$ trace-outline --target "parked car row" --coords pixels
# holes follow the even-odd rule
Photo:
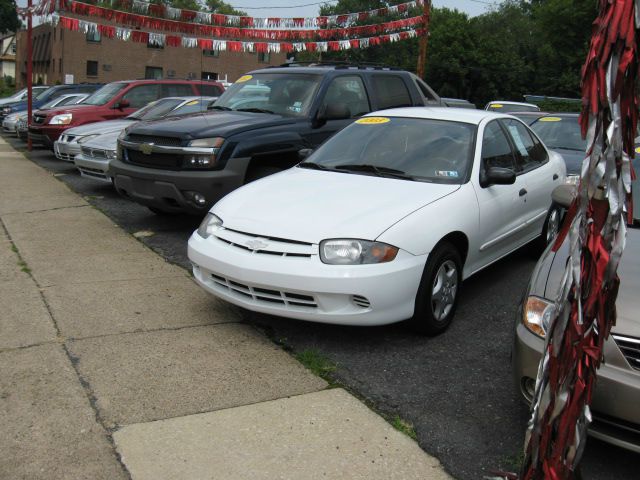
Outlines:
[[[519,394],[529,402],[557,283],[555,277],[565,263],[566,252],[545,249],[559,229],[565,203],[552,201],[553,190],[573,188],[585,147],[574,134],[579,131],[575,114],[546,114],[525,105],[522,119],[507,113],[519,107],[508,102],[492,102],[483,110],[476,110],[459,101],[441,99],[427,84],[411,73],[385,68],[316,65],[271,68],[248,72],[223,92],[222,85],[183,81],[137,81],[109,83],[77,105],[35,112],[29,134],[34,141],[53,147],[58,160],[73,162],[88,181],[112,182],[119,193],[159,214],[194,214],[205,218],[187,242],[196,282],[213,295],[250,310],[302,320],[349,325],[379,325],[407,320],[418,331],[432,336],[444,332],[453,320],[464,280],[522,246],[534,242],[543,253],[519,311],[514,344],[514,373]],[[603,374],[593,407],[610,430],[594,429],[596,436],[625,447],[640,450],[640,419],[635,408],[640,392],[640,327],[630,306],[607,345],[609,370]],[[205,86],[220,89],[205,97]]]

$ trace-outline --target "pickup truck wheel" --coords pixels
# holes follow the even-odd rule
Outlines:
[[[256,166],[251,168],[247,173],[245,179],[245,184],[276,173],[283,170],[279,168],[274,166]]]
[[[413,330],[426,335],[435,336],[445,331],[449,326],[454,316],[458,301],[460,287],[462,280],[462,262],[458,250],[451,244],[446,241],[437,246],[429,255],[427,261],[416,297],[414,315],[409,324]]]

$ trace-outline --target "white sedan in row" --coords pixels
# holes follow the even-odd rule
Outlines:
[[[379,112],[363,117],[331,138],[303,162],[290,169],[241,187],[215,204],[187,245],[196,281],[210,293],[249,310],[304,320],[351,325],[381,325],[409,319],[417,330],[433,336],[447,329],[454,315],[462,280],[531,241],[549,242],[558,229],[559,212],[551,205],[551,191],[566,180],[563,158],[547,149],[526,124],[511,116],[484,111],[438,108],[403,108]]]

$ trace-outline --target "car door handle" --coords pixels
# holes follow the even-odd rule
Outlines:
[[[526,189],[524,188],[522,188],[519,192],[519,196],[521,197],[527,194],[528,193]]]
[[[553,177],[554,182],[556,180],[559,178],[558,174],[554,174]]]

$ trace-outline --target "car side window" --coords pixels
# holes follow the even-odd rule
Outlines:
[[[217,97],[221,95],[222,95],[223,91],[222,90],[219,86],[215,85],[202,84],[199,86],[200,90],[200,94],[204,96],[208,96]]]
[[[334,78],[328,88],[323,101],[321,109],[330,104],[343,104],[348,107],[352,118],[360,116],[371,111],[367,95],[362,79],[356,75],[350,75],[348,76],[342,76]]]
[[[543,164],[547,161],[547,156],[546,151],[542,145],[528,130],[522,123],[515,120],[508,120],[503,120],[510,135],[516,150],[516,155],[521,168],[524,172],[534,169]]]
[[[378,109],[385,109],[399,107],[413,106],[411,97],[402,77],[394,75],[373,75],[372,80]]]
[[[484,171],[489,168],[496,167],[511,169],[515,171],[516,167],[513,152],[505,133],[497,121],[494,120],[485,127],[482,142],[481,170]]]
[[[160,84],[148,84],[134,87],[126,93],[124,95],[121,99],[129,101],[129,107],[134,108],[141,108],[150,102],[160,98]]]
[[[194,96],[194,92],[190,84],[162,84],[161,88],[162,90],[162,97],[190,96]]]

